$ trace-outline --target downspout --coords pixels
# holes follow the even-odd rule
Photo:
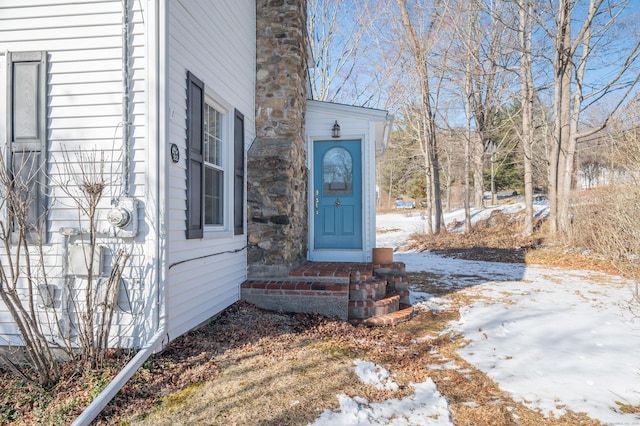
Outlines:
[[[157,328],[155,333],[133,358],[93,401],[73,422],[71,426],[87,426],[92,422],[150,356],[163,347],[168,331],[168,321],[166,305],[166,298],[163,294],[164,278],[167,272],[166,263],[163,259],[163,250],[160,244],[156,241],[154,255],[160,262],[161,267],[157,268],[155,279],[157,284],[155,298],[156,308],[156,316],[154,320]],[[164,55],[166,51],[166,38],[161,36],[161,32],[166,30],[166,10],[168,6],[166,0],[155,2],[154,15],[154,49],[155,57],[154,62],[156,77],[154,84],[148,90],[155,90],[155,135],[158,141],[157,145],[159,160],[164,158],[160,149],[164,146],[166,130],[166,109],[165,92],[160,89],[166,85],[166,59]],[[160,177],[162,170],[161,165],[162,161],[156,161],[156,189],[159,198],[162,184]],[[162,211],[159,201],[156,205],[156,223],[155,230],[158,237],[161,232],[160,215]],[[124,15],[128,13],[128,0],[123,0]],[[126,185],[128,190],[128,176]]]
[[[386,152],[393,122],[394,118],[394,115],[387,113],[383,131],[382,140],[382,148],[380,152],[376,157],[382,156]]]
[[[71,426],[85,426],[90,424],[126,383],[162,343],[165,333],[164,326],[162,326],[145,346],[143,346],[137,354],[109,384],[73,422]]]
[[[130,41],[129,32],[129,0],[122,0],[122,81],[123,85],[122,92],[122,192],[121,194],[128,198],[130,194],[130,182],[129,175],[130,161],[129,156],[130,146],[130,139],[129,135],[130,127],[130,116],[129,112],[130,96],[130,92],[129,51],[129,45]]]
[[[375,141],[376,146],[375,153],[375,157],[376,159],[380,157],[385,154],[390,136],[394,119],[394,115],[387,112],[384,122],[383,127],[380,143],[380,150],[378,150],[378,140]]]

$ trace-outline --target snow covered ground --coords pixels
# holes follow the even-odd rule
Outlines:
[[[460,320],[450,324],[450,332],[462,334],[470,343],[458,352],[464,359],[484,372],[516,400],[545,414],[561,415],[566,409],[581,412],[606,424],[617,425],[640,424],[640,417],[619,412],[619,404],[640,405],[640,322],[628,310],[632,283],[618,277],[595,272],[533,267],[516,264],[470,261],[440,257],[431,253],[395,252],[394,260],[405,262],[408,271],[427,271],[439,275],[442,282],[475,297],[475,302],[461,309]],[[341,406],[338,412],[325,411],[314,424],[369,425],[451,425],[447,402],[431,379],[425,377],[425,382],[414,385],[416,394],[401,400],[388,400],[376,405],[358,397],[338,396]],[[422,219],[417,211],[378,215],[378,246],[403,247],[410,233],[422,231]],[[355,371],[364,382],[377,386],[394,386],[387,371],[374,364],[356,361]],[[439,309],[449,302],[444,298],[436,298],[424,293],[415,292],[412,296],[415,304],[424,309]],[[456,212],[445,219],[462,221],[463,212]],[[487,217],[490,211],[481,211],[474,214],[474,220]],[[507,207],[513,210],[522,209],[521,205]],[[538,205],[538,212],[544,211],[544,205]]]
[[[392,399],[377,403],[372,403],[361,397],[351,397],[342,394],[337,396],[340,403],[340,410],[335,412],[326,409],[313,424],[314,426],[379,425],[452,425],[447,400],[438,392],[435,384],[431,379],[427,379],[424,383],[412,384],[415,390],[414,395],[401,399]],[[373,385],[380,389],[397,389],[397,385],[389,377],[390,373],[385,369],[367,361],[355,360],[355,372],[363,382]]]

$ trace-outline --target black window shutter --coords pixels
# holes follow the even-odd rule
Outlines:
[[[204,108],[204,83],[188,71],[187,76],[187,208],[186,239],[202,238],[204,229],[203,193],[204,183],[203,145],[204,141],[203,114]]]
[[[27,220],[32,232],[41,230],[46,233],[46,173],[47,156],[46,145],[46,135],[47,54],[43,51],[35,52],[10,52],[7,57],[8,71],[9,118],[7,123],[10,142],[11,172],[15,183],[14,190],[19,191],[21,198],[25,201],[30,201]]]
[[[244,115],[235,109],[234,122],[234,235],[242,235],[244,231],[244,148]]]

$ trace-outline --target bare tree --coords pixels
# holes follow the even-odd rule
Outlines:
[[[380,12],[379,8],[369,8],[367,2],[360,2],[355,8],[340,0],[308,0],[307,5],[307,29],[310,49],[313,59],[313,65],[309,71],[313,98],[320,101],[341,102],[366,106],[373,103],[378,107],[385,102],[386,90],[380,90],[386,83],[386,77],[392,69],[388,67],[380,67],[379,61],[385,56],[379,50],[378,37],[372,37],[373,27],[369,24],[378,18]]]
[[[405,0],[396,0],[402,24],[404,28],[418,79],[420,91],[421,135],[420,142],[424,152],[429,212],[427,216],[429,232],[438,233],[442,230],[442,220],[443,216],[440,187],[440,169],[436,133],[435,112],[431,103],[431,93],[429,69],[427,59],[427,44],[425,40],[420,38],[410,17]],[[429,32],[422,37],[429,38]]]
[[[105,358],[109,345],[117,294],[124,270],[130,258],[130,253],[122,246],[114,250],[112,267],[106,280],[98,280],[104,273],[97,269],[100,245],[98,225],[101,202],[109,185],[104,170],[105,159],[104,153],[95,151],[70,153],[66,150],[63,154],[62,176],[67,178],[57,186],[72,202],[78,212],[80,242],[85,249],[85,259],[86,271],[85,286],[78,293],[80,297],[72,297],[70,301],[73,305],[73,311],[79,314],[80,320],[78,324],[71,323],[77,330],[77,337],[80,343],[81,360],[88,369],[101,365]],[[71,166],[75,164],[79,166],[77,170]]]
[[[632,67],[636,65],[640,51],[640,39],[636,39],[622,46],[616,46],[616,61],[605,65],[614,70],[609,79],[588,84],[586,70],[590,64],[603,59],[596,54],[602,53],[612,46],[613,32],[622,12],[628,6],[628,1],[606,3],[602,0],[590,0],[585,10],[578,12],[579,3],[568,0],[560,0],[549,16],[558,16],[553,21],[553,26],[546,31],[554,39],[553,64],[553,118],[552,146],[549,165],[550,231],[553,236],[559,232],[564,233],[568,231],[570,222],[570,198],[575,168],[574,164],[577,140],[596,133],[606,127],[612,115],[622,104],[636,84],[640,76],[624,81]],[[598,124],[587,129],[581,129],[581,119],[584,109],[615,89],[623,89],[617,100]],[[578,16],[584,16],[577,31],[572,30],[572,22],[580,22]]]
[[[33,200],[29,193],[41,172],[37,169],[33,169],[29,159],[17,166],[19,170],[10,171],[0,150],[0,189],[2,193],[0,208],[8,213],[7,221],[0,221],[0,237],[4,252],[0,260],[0,297],[10,314],[21,336],[25,356],[29,369],[21,368],[21,361],[2,354],[2,359],[16,375],[30,382],[45,386],[58,380],[60,373],[54,349],[55,343],[50,340],[46,326],[43,322],[38,308],[37,297],[41,289],[48,289],[46,274],[42,274],[44,268],[42,250],[44,234],[44,229],[39,225],[40,221],[33,221],[30,212]]]
[[[520,137],[522,144],[523,154],[525,209],[525,217],[523,229],[523,235],[528,236],[533,234],[533,194],[534,190],[533,181],[533,155],[534,133],[534,92],[535,88],[532,70],[532,47],[533,3],[522,0],[518,0],[518,29],[520,53],[519,74],[520,83],[521,127]]]

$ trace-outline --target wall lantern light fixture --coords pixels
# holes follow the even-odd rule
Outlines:
[[[336,120],[332,128],[332,137],[335,138],[339,138],[340,136],[340,126]]]

